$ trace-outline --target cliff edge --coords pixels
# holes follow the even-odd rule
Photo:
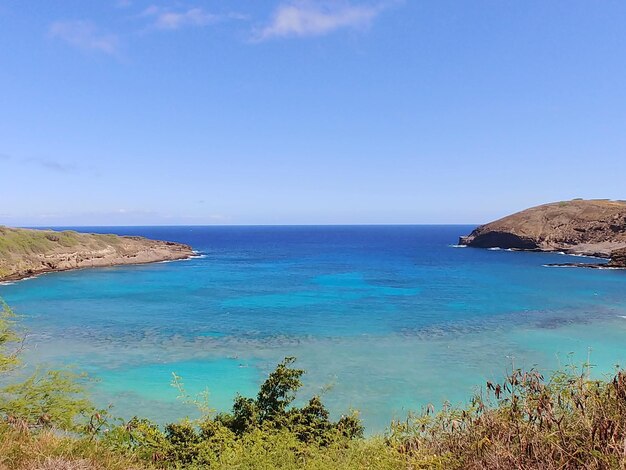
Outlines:
[[[58,231],[8,228],[0,226],[0,281],[15,280],[44,273],[91,267],[99,267],[185,259],[193,256],[194,252],[190,246],[172,242],[151,240],[146,238],[101,234],[88,234],[71,231]]]
[[[626,267],[626,201],[598,200],[578,200],[551,203],[531,208],[478,227],[470,235],[460,238],[459,244],[482,248],[497,248],[542,251],[561,251],[567,253],[611,258],[609,265],[613,267]]]

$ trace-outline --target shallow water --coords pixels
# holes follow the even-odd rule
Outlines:
[[[176,399],[177,393],[170,385],[172,371],[181,376],[189,392],[209,388],[211,406],[226,409],[235,393],[253,394],[264,377],[282,357],[293,354],[307,371],[303,395],[321,392],[336,417],[351,407],[360,409],[369,431],[382,431],[391,419],[428,403],[461,402],[486,380],[500,379],[511,366],[540,367],[545,372],[566,363],[580,364],[590,355],[597,374],[611,373],[615,364],[626,364],[626,271],[547,268],[543,264],[581,260],[562,255],[454,248],[459,235],[469,233],[471,226],[364,226],[356,227],[142,227],[91,228],[79,230],[138,235],[190,243],[203,257],[179,262],[56,273],[0,287],[0,294],[20,314],[31,333],[27,341],[29,362],[72,363],[101,379],[93,390],[101,404],[114,403],[117,413],[127,416],[137,413],[163,421],[194,411]]]

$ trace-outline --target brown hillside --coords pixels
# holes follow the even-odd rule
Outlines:
[[[531,208],[478,227],[468,237],[461,237],[461,243],[470,246],[484,248],[494,247],[546,251],[563,251],[569,253],[610,257],[612,252],[626,247],[626,202],[606,200],[574,200],[563,202],[551,203]]]

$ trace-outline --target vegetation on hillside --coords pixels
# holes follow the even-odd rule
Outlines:
[[[62,246],[69,247],[76,245],[79,241],[77,232],[71,231],[58,232],[43,230],[35,230],[19,229],[4,227],[0,227],[0,253],[21,253],[25,254],[34,253],[44,253],[58,243]]]
[[[385,435],[365,438],[357,414],[350,413],[333,422],[319,397],[313,397],[302,407],[292,406],[304,371],[294,368],[294,358],[286,358],[268,377],[254,398],[236,396],[230,413],[214,413],[203,399],[189,398],[177,376],[174,381],[184,399],[194,401],[202,412],[202,417],[195,420],[186,419],[161,427],[139,416],[127,421],[116,419],[106,410],[96,410],[85,395],[85,378],[70,371],[40,371],[24,377],[19,365],[20,340],[15,331],[15,317],[4,303],[0,315],[0,455],[0,469],[157,469],[161,468],[286,469],[424,469],[429,468],[452,469],[617,469],[626,467],[626,373],[620,371],[609,381],[591,380],[587,365],[580,373],[572,369],[557,372],[547,380],[537,371],[514,370],[500,383],[490,383],[463,408],[444,407],[438,413],[431,407],[400,422],[392,422]]]
[[[94,249],[105,247],[109,244],[117,244],[117,237],[113,235],[96,235],[80,234],[74,231],[33,230],[12,228],[0,226],[0,279],[14,272],[13,264],[25,263],[29,256],[52,253],[56,250],[84,246]]]

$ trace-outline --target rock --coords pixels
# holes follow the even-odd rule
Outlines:
[[[611,267],[626,268],[626,248],[624,249],[620,249],[613,251],[611,255],[611,259],[607,265]]]
[[[470,235],[460,238],[460,244],[473,247],[486,248],[498,247],[508,249],[543,251],[554,251],[608,258],[617,251],[616,263],[624,262],[621,249],[626,249],[626,202],[606,200],[577,200],[547,204],[528,209],[481,226],[474,230]]]

